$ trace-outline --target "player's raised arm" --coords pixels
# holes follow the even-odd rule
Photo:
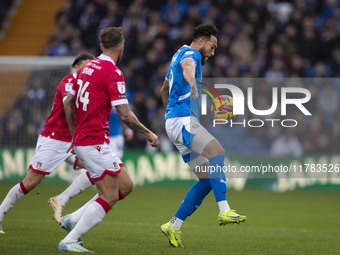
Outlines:
[[[181,62],[181,67],[183,71],[183,78],[187,81],[190,86],[190,91],[192,95],[195,100],[198,99],[199,96],[195,78],[195,73],[196,65],[193,59],[186,59]]]
[[[65,115],[68,126],[70,130],[71,135],[73,136],[75,128],[75,122],[76,120],[74,106],[74,99],[75,97],[71,94],[69,94],[63,103],[64,107]]]
[[[128,104],[122,104],[116,106],[116,109],[120,119],[129,127],[134,130],[143,134],[144,134],[145,138],[149,141],[149,143],[152,147],[156,147],[159,145],[159,141],[158,136],[148,129],[142,124],[131,110]]]
[[[165,108],[167,107],[167,103],[169,96],[169,84],[168,80],[165,79],[163,83],[163,85],[160,91],[162,102]]]

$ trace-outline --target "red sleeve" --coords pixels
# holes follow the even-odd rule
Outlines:
[[[74,79],[70,80],[70,79],[65,80],[65,79],[60,83],[59,87],[61,95],[63,99],[64,102],[67,97],[69,93],[73,95],[71,91],[73,91],[74,94],[74,92],[72,88],[75,80]]]
[[[75,89],[76,81],[76,79],[74,79],[71,86],[70,86],[68,91],[67,92],[72,95],[75,96],[76,87]]]
[[[112,106],[115,106],[123,104],[128,104],[128,101],[126,96],[125,83],[123,75],[121,71],[117,68],[113,73],[108,80],[107,84],[108,90],[109,95]]]
[[[78,91],[79,87],[78,82],[77,84],[77,80],[76,78],[72,84],[72,88],[71,86],[69,93],[74,96],[76,96],[76,92]]]

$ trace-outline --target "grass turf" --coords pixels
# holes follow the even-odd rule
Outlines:
[[[179,249],[170,247],[166,239],[159,231],[160,225],[166,222],[173,216],[189,187],[167,186],[150,186],[136,188],[129,198],[119,202],[115,209],[110,212],[100,224],[83,237],[85,247],[99,254],[196,254],[336,254],[340,254],[340,192],[312,191],[298,191],[283,193],[275,193],[258,190],[246,190],[241,192],[229,191],[228,196],[231,205],[240,213],[248,216],[246,223],[237,225],[218,226],[217,221],[218,209],[212,193],[207,197],[200,208],[188,219],[182,228],[182,238],[185,248]],[[0,235],[0,254],[28,254],[60,254],[57,250],[57,245],[66,233],[52,219],[52,212],[47,203],[48,198],[62,191],[67,185],[48,184],[44,183],[38,187],[20,201],[16,205],[5,217],[3,224],[5,235]],[[65,210],[64,214],[71,212],[83,204],[95,194],[94,189],[90,189],[77,197],[70,200]],[[0,183],[0,200],[2,201],[13,183]]]

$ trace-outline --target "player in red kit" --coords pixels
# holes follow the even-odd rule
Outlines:
[[[72,137],[65,118],[63,102],[67,98],[68,94],[71,89],[76,77],[76,74],[70,74],[62,79],[59,85],[58,85],[51,112],[39,136],[37,141],[35,153],[32,159],[26,176],[24,180],[14,186],[9,192],[0,206],[0,233],[4,234],[2,227],[2,222],[5,215],[21,198],[40,183],[46,175],[48,175],[52,172],[64,161],[74,166],[74,168],[84,166],[77,159],[75,155],[66,152],[69,148]],[[81,54],[73,62],[72,67],[77,71],[84,65],[94,58],[91,54]]]
[[[74,150],[87,169],[92,179],[95,183],[98,193],[98,197],[92,202],[90,202],[79,220],[65,238],[60,242],[58,247],[59,251],[88,252],[92,252],[82,247],[79,238],[101,222],[105,215],[118,200],[118,181],[117,175],[122,171],[126,171],[124,166],[118,156],[109,148],[109,132],[108,128],[109,116],[114,105],[120,118],[127,126],[134,130],[142,133],[149,142],[150,145],[155,147],[159,145],[159,139],[155,134],[141,124],[137,118],[130,110],[125,92],[125,83],[123,75],[116,65],[121,59],[124,47],[124,41],[122,29],[115,27],[109,27],[101,31],[99,36],[100,42],[100,47],[103,53],[82,68],[78,73],[77,80],[65,102],[65,112],[71,133],[73,134],[73,142]]]

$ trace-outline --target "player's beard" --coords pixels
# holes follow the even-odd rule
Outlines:
[[[201,55],[202,59],[201,60],[202,67],[206,62],[206,52],[203,46],[199,51]]]

